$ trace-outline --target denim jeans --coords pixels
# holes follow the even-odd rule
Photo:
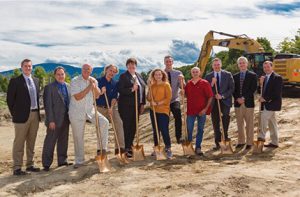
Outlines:
[[[202,138],[203,140],[204,127],[206,119],[206,115],[205,114],[201,116],[197,115],[188,115],[187,117],[187,121],[188,139],[190,141],[192,141],[193,137],[193,132],[195,119],[197,118],[197,124],[198,122],[197,129],[196,139],[196,143],[195,147],[197,148],[201,148]]]
[[[159,132],[159,137],[161,132],[165,146],[165,148],[169,148],[171,147],[171,143],[169,133],[169,116],[163,113],[154,113],[156,114],[157,124]],[[153,131],[154,143],[156,147],[158,145],[156,129],[155,130],[155,126],[153,112],[154,111],[150,110],[150,115]]]

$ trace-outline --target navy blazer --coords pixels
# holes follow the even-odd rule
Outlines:
[[[232,106],[232,95],[234,91],[234,81],[231,73],[224,70],[221,70],[221,77],[220,90],[219,94],[220,94],[225,98],[220,100],[227,106],[230,107]],[[212,71],[205,76],[205,78],[211,85],[212,79],[214,76],[214,72]],[[216,94],[214,85],[212,88],[214,94]],[[216,99],[213,99],[212,105],[214,105],[214,100]]]
[[[282,100],[282,94],[283,80],[281,76],[274,72],[270,75],[270,77],[267,84],[266,83],[266,78],[263,85],[264,86],[266,85],[265,91],[263,91],[262,97],[267,101],[263,103],[262,104],[261,108],[263,111],[264,107],[269,111],[279,111],[281,110]]]
[[[234,100],[234,107],[240,107],[240,105],[236,100],[239,98],[244,97],[245,101],[245,106],[248,108],[254,108],[255,104],[254,103],[254,94],[257,89],[257,75],[253,72],[247,70],[246,73],[243,84],[242,90],[242,94],[240,94],[240,72],[237,73],[233,76],[235,84],[235,90],[233,94]]]
[[[29,92],[24,76],[22,74],[16,78],[12,78],[9,83],[7,93],[7,104],[10,112],[12,116],[12,121],[15,123],[24,123],[28,120],[30,112],[31,102]],[[40,110],[39,101],[39,83],[37,78],[32,77],[33,80],[36,88],[36,90],[37,96],[36,94],[38,109],[39,121],[40,119],[40,115],[39,108]]]

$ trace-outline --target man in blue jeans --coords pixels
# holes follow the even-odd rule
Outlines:
[[[186,84],[185,89],[185,94],[187,98],[187,120],[188,140],[192,142],[193,134],[194,124],[196,117],[198,124],[197,128],[196,143],[195,150],[197,155],[203,155],[201,148],[202,138],[203,140],[204,127],[206,119],[206,115],[209,115],[211,110],[210,108],[213,96],[213,93],[211,88],[209,82],[205,80],[200,77],[201,73],[200,69],[197,67],[193,67],[191,70],[192,79]]]

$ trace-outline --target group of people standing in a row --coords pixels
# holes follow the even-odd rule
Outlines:
[[[209,73],[202,80],[200,68],[196,67],[191,69],[192,79],[185,83],[184,77],[181,72],[173,68],[173,60],[171,56],[164,57],[165,69],[153,69],[146,84],[141,75],[136,71],[137,65],[136,59],[130,57],[126,62],[127,71],[119,76],[119,82],[113,78],[119,71],[117,66],[110,64],[105,67],[103,77],[96,79],[90,76],[92,72],[92,66],[87,64],[82,65],[82,74],[73,78],[70,85],[65,82],[65,71],[63,67],[57,67],[54,71],[55,81],[45,87],[43,96],[46,119],[45,123],[47,128],[42,155],[43,170],[48,171],[52,163],[55,146],[57,143],[57,158],[58,166],[71,165],[67,160],[69,125],[71,125],[74,140],[75,160],[74,169],[84,165],[84,133],[86,120],[96,123],[93,103],[95,96],[97,106],[101,136],[101,143],[97,137],[97,154],[106,154],[108,145],[109,116],[113,118],[121,153],[126,153],[127,157],[132,157],[132,148],[136,130],[136,104],[138,111],[138,115],[142,114],[147,99],[151,105],[150,116],[153,130],[154,146],[158,144],[154,117],[156,117],[159,132],[162,136],[167,157],[172,159],[171,142],[169,131],[169,117],[171,111],[175,120],[175,130],[177,143],[180,144],[182,140],[182,126],[181,107],[179,97],[179,93],[187,98],[187,117],[186,122],[188,133],[188,140],[192,141],[194,123],[197,118],[197,129],[195,151],[197,155],[202,155],[201,146],[204,130],[206,115],[211,115],[215,137],[215,145],[214,150],[220,149],[219,143],[221,139],[219,112],[216,103],[216,99],[221,100],[220,104],[225,140],[230,140],[228,133],[230,119],[229,115],[233,96],[238,128],[238,142],[235,148],[243,148],[250,149],[253,143],[254,133],[254,95],[257,89],[257,75],[247,69],[248,63],[246,57],[240,57],[237,61],[240,71],[233,76],[228,72],[221,69],[222,63],[220,59],[216,58],[211,62],[213,71]],[[28,58],[21,62],[22,75],[10,80],[7,95],[7,102],[15,127],[15,137],[13,147],[13,175],[26,175],[27,171],[36,172],[41,171],[33,164],[34,149],[40,118],[39,93],[39,81],[31,75],[32,69],[32,62]],[[281,96],[282,78],[272,71],[272,62],[266,61],[263,66],[266,75],[260,78],[262,95],[259,99],[261,103],[261,131],[257,137],[264,141],[267,127],[269,127],[271,135],[271,142],[265,146],[278,148],[278,131],[274,112],[281,109]],[[26,172],[22,170],[25,142],[27,155]],[[116,144],[115,154],[120,153]],[[244,121],[246,125],[246,138],[244,132]],[[146,96],[146,86],[150,87]],[[134,99],[137,92],[137,100]]]

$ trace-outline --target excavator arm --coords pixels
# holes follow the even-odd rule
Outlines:
[[[201,50],[197,63],[200,68],[202,72],[204,72],[209,59],[212,49],[213,45],[214,46],[226,47],[232,49],[237,49],[245,51],[247,53],[255,53],[264,52],[264,50],[262,46],[255,40],[250,38],[246,35],[245,34],[241,35],[233,35],[221,32],[211,31],[209,31],[206,35],[204,39],[203,46],[202,44]],[[230,37],[232,38],[222,39],[214,39],[214,33]]]

